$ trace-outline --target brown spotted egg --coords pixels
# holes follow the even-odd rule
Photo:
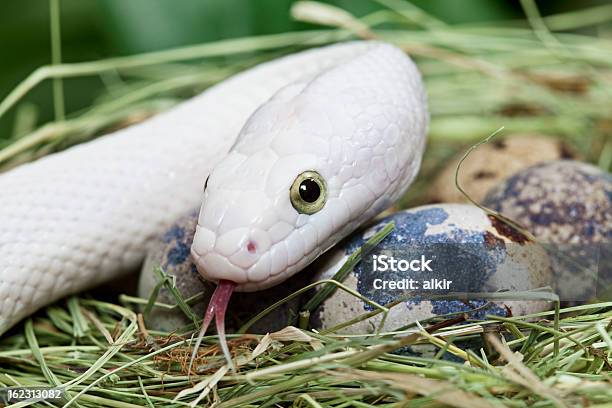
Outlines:
[[[551,249],[555,282],[563,301],[585,301],[591,298],[600,298],[612,284],[612,175],[592,165],[576,161],[563,160],[540,164],[520,171],[493,189],[487,195],[484,204],[523,225],[539,240]],[[611,299],[609,294],[602,299]]]
[[[552,160],[575,157],[574,153],[560,140],[549,136],[529,134],[520,134],[497,139],[474,150],[462,164],[459,179],[460,185],[475,201],[481,202],[489,190],[513,174],[532,165]],[[427,194],[430,202],[469,202],[455,186],[455,173],[458,163],[465,153],[461,152],[448,163],[432,184]]]

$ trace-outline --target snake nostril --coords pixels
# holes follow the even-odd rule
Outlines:
[[[257,247],[255,243],[251,240],[249,240],[246,245],[247,251],[252,254],[256,253]]]

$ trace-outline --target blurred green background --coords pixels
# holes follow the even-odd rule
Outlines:
[[[293,0],[60,0],[63,62],[77,62],[133,54],[211,41],[217,39],[309,29],[318,27],[292,21],[288,12]],[[49,2],[45,0],[23,0],[19,1],[3,1],[0,6],[0,98],[6,96],[21,80],[38,67],[50,63]],[[445,21],[454,24],[463,24],[525,18],[519,1],[471,0],[413,0],[414,4]],[[71,79],[64,81],[67,114],[90,104],[105,85],[101,79],[93,77]],[[53,113],[50,81],[45,81],[25,98],[37,106],[38,125],[52,119]],[[606,3],[602,1],[549,0],[537,2],[541,12],[547,14]],[[349,10],[358,16],[380,9],[382,5],[370,0],[338,0],[329,2]],[[0,140],[10,137],[14,112],[13,108],[10,113],[0,120]]]

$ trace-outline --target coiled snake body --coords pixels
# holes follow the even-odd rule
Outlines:
[[[373,42],[352,42],[310,50],[259,65],[221,83],[177,107],[150,120],[22,166],[0,175],[0,334],[26,316],[54,300],[85,289],[137,268],[144,258],[148,243],[181,215],[203,202],[192,252],[200,273],[209,280],[231,283],[227,290],[252,291],[280,284],[371,217],[393,203],[411,183],[420,166],[428,120],[425,95],[419,73],[410,59],[392,45]]]

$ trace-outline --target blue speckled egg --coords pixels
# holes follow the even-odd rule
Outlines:
[[[366,230],[352,235],[340,248],[334,250],[316,265],[320,270],[318,279],[331,278],[351,254],[388,223],[394,221],[396,228],[357,265],[344,281],[345,285],[383,306],[400,300],[389,312],[383,330],[394,330],[416,321],[457,312],[466,312],[472,319],[482,319],[486,314],[509,315],[522,315],[545,310],[550,306],[546,301],[510,300],[487,301],[458,295],[450,299],[432,299],[431,294],[444,295],[453,292],[487,293],[505,290],[520,291],[544,287],[550,283],[551,273],[547,255],[544,249],[511,227],[474,206],[465,204],[438,204],[406,210],[390,215]],[[315,312],[311,322],[315,328],[330,328],[373,310],[373,306],[344,291],[336,290]],[[358,334],[375,332],[381,320],[382,314],[340,330],[339,333]],[[388,260],[390,256],[407,261],[418,260],[413,269],[396,265],[395,271],[391,270]],[[407,283],[411,279],[420,287],[406,290],[399,285],[382,287],[382,281]],[[386,255],[388,269],[384,272],[380,266],[375,271],[373,258]],[[447,285],[442,283],[443,278],[452,282]],[[407,291],[412,293],[406,298]]]
[[[162,235],[149,252],[141,272],[138,291],[140,297],[149,298],[157,282],[155,269],[161,267],[166,273],[175,278],[176,287],[185,299],[203,292],[203,295],[192,307],[197,316],[203,317],[205,309],[215,288],[215,284],[203,280],[191,259],[190,250],[198,219],[198,210],[194,210],[179,219]],[[274,303],[309,283],[309,276],[300,274],[285,283],[260,292],[233,294],[226,315],[226,326],[228,333],[235,331],[250,318]],[[262,333],[279,330],[289,324],[293,324],[299,310],[301,299],[297,298],[277,308],[252,326],[249,332]],[[167,331],[174,331],[192,322],[178,308],[170,310],[161,308],[154,308],[147,323],[149,328]],[[156,301],[167,304],[175,304],[176,300],[166,288],[162,288]]]
[[[605,294],[612,284],[612,175],[592,165],[575,161],[564,160],[545,163],[528,168],[517,173],[489,192],[486,197],[484,204],[523,225],[539,240],[550,249],[555,286],[562,299],[573,303],[591,299],[610,300],[611,293]]]

